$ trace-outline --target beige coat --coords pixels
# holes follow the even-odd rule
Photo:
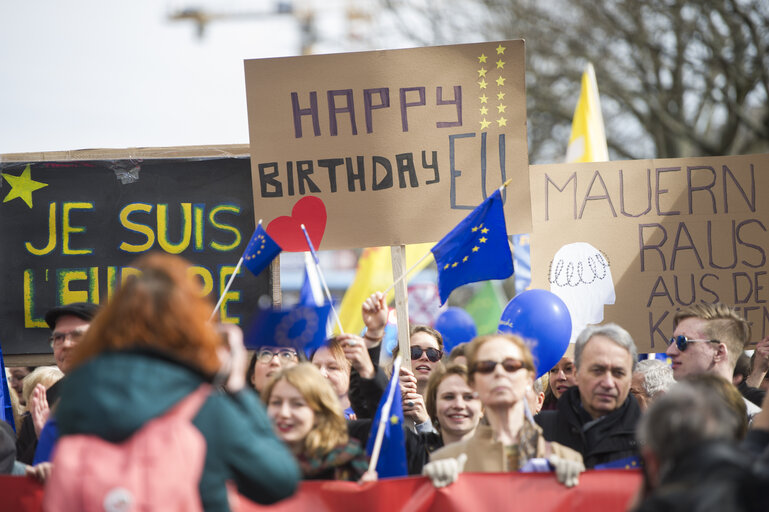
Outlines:
[[[465,440],[450,444],[434,452],[430,456],[431,461],[449,458],[456,458],[463,452],[467,457],[463,472],[504,472],[510,470],[506,468],[507,460],[504,448],[501,442],[493,440],[492,428],[487,425],[478,425],[473,436]],[[552,454],[564,459],[583,461],[581,454],[569,448],[554,442],[546,442],[540,428],[535,426],[539,433],[536,457],[548,458]]]

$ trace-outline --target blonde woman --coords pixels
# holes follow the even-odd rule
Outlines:
[[[359,481],[376,479],[375,475],[367,474],[368,458],[358,440],[349,437],[346,422],[339,399],[328,381],[312,363],[301,363],[296,366],[284,369],[267,385],[262,396],[277,436],[288,446],[299,464],[304,479]]]

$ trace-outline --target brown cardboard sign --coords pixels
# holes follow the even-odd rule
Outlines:
[[[721,302],[734,306],[752,325],[754,343],[769,334],[769,274],[766,269],[769,237],[769,155],[754,155],[531,166],[533,225],[531,243],[533,287],[547,289],[579,301],[578,316],[596,320],[602,311],[604,320],[619,323],[632,334],[640,352],[664,352],[673,329],[672,320],[676,310],[696,302]]]
[[[298,225],[314,223],[311,239],[323,249],[395,245],[437,241],[508,178],[514,180],[505,192],[508,233],[527,232],[531,226],[527,148],[523,40],[460,45],[286,58],[247,60],[245,64],[255,216],[263,221],[285,251],[307,250]]]

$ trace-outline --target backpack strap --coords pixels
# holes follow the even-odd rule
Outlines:
[[[169,417],[177,417],[191,421],[202,406],[205,401],[210,395],[212,391],[211,385],[207,383],[202,383],[198,388],[172,407],[165,415]]]

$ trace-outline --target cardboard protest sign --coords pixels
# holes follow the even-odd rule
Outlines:
[[[531,225],[528,174],[524,72],[524,43],[520,40],[462,45],[287,58],[248,60],[245,64],[255,216],[264,220],[269,232],[286,251],[305,251],[307,245],[298,225],[304,222],[316,247],[330,249],[435,242],[507,179],[514,179],[504,193],[508,233],[528,232]]]
[[[238,148],[210,149],[170,148],[140,151],[110,150],[32,155],[4,155],[0,160],[0,197],[4,198],[0,206],[0,268],[4,269],[0,278],[0,340],[4,354],[50,354],[44,314],[51,306],[78,301],[105,303],[119,287],[121,281],[133,272],[129,264],[143,253],[154,250],[177,254],[191,261],[213,304],[224,288],[254,230],[249,160],[243,146]],[[261,295],[269,295],[269,272],[263,272],[258,278],[241,269],[220,310],[222,320],[243,325],[249,321]]]
[[[690,158],[531,166],[533,229],[531,241],[533,287],[548,289],[580,303],[578,313],[593,322],[614,321],[629,330],[641,352],[664,352],[673,330],[672,319],[677,309],[698,302],[722,302],[735,307],[752,325],[754,343],[769,334],[769,275],[766,268],[769,243],[769,155]]]

